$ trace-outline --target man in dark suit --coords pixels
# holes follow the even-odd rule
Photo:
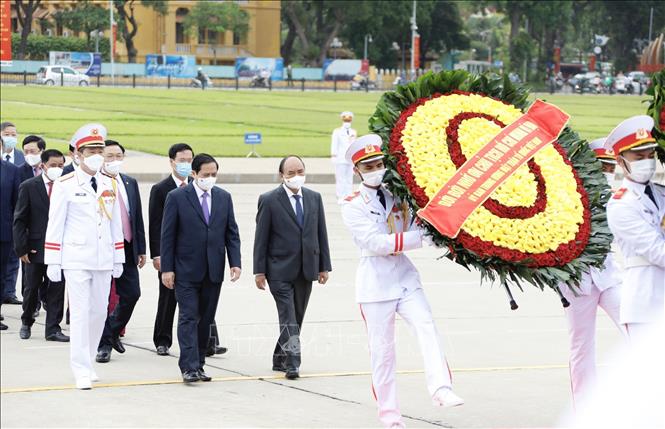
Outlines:
[[[107,317],[103,333],[99,343],[96,361],[102,363],[109,362],[112,348],[121,354],[126,351],[120,339],[120,333],[129,321],[137,302],[141,295],[138,269],[142,268],[146,261],[146,249],[145,234],[140,195],[137,181],[133,178],[120,172],[125,155],[125,148],[115,140],[106,140],[104,151],[105,162],[101,172],[115,179],[123,230],[125,259],[122,275],[115,280],[116,292],[119,298],[118,303],[112,313]]]
[[[298,156],[289,156],[280,161],[279,172],[284,184],[259,197],[254,248],[254,270],[256,286],[260,289],[265,289],[267,282],[277,306],[280,328],[280,334],[273,355],[273,370],[285,372],[288,379],[299,378],[299,367],[301,362],[300,333],[312,286],[312,282],[316,280],[321,284],[326,284],[331,266],[324,210],[321,194],[303,187],[305,180],[305,165]]]
[[[24,155],[25,163],[19,167],[20,171],[21,181],[22,182],[34,177],[40,176],[42,172],[41,165],[42,161],[41,158],[41,154],[46,148],[46,143],[41,137],[34,135],[29,135],[23,139],[22,146]]]
[[[41,161],[39,165],[40,174],[25,181],[20,185],[18,199],[14,215],[13,228],[14,249],[25,267],[22,322],[19,338],[28,340],[31,336],[31,328],[35,321],[34,315],[39,306],[40,290],[46,284],[46,290],[42,292],[41,297],[47,304],[45,335],[47,341],[69,342],[69,337],[63,334],[60,326],[63,316],[64,294],[65,281],[53,282],[48,279],[46,273],[47,267],[44,263],[44,249],[45,235],[48,222],[50,192],[55,181],[61,176],[64,163],[64,156],[59,150],[49,149],[40,153]]]
[[[18,196],[19,180],[19,175],[18,168],[12,164],[2,159],[0,162],[0,272],[5,273],[8,269],[10,253],[13,253],[13,237],[12,230],[13,216]],[[0,134],[1,149],[1,153],[5,154],[5,145],[4,138]],[[0,316],[0,330],[6,330],[7,326],[2,321],[2,316]]]
[[[0,292],[2,292],[2,303],[9,304],[19,305],[23,302],[16,297],[16,287],[19,268],[19,260],[13,249],[13,246],[10,246],[7,262],[4,269],[0,274]],[[18,143],[18,135],[16,127],[12,122],[4,122],[0,124],[0,135],[4,142],[4,147],[2,151],[2,160],[12,164],[17,167],[21,166],[26,162],[23,153],[16,147]],[[19,181],[21,176],[19,171]]]
[[[218,163],[208,154],[198,154],[192,161],[193,182],[168,194],[164,210],[160,248],[163,285],[174,289],[179,308],[178,339],[180,350],[179,366],[183,375],[183,382],[206,381],[212,380],[204,371],[205,355],[223,278],[224,280],[225,254],[229,260],[231,282],[237,281],[241,273],[240,239],[230,194],[215,185]]]
[[[79,165],[78,164],[78,156],[74,147],[70,142],[69,147],[69,156],[71,160],[71,162],[64,167],[63,171],[63,175],[64,175],[68,174],[74,171],[75,166]]]

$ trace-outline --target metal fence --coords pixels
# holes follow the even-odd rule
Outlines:
[[[304,91],[308,90],[331,91],[384,91],[393,87],[387,87],[379,82],[368,85],[353,84],[349,81],[336,81],[308,80],[304,79],[294,80],[269,81],[262,85],[247,79],[211,78],[212,85],[204,89],[223,89],[238,90],[251,89],[268,91],[279,90]],[[197,86],[192,78],[159,77],[150,77],[135,75],[124,75],[112,77],[107,75],[102,76],[90,77],[89,82],[69,81],[63,73],[47,83],[52,86],[115,86],[124,87],[183,88],[189,87],[201,89],[200,85]],[[34,73],[22,72],[24,73],[0,73],[0,84],[29,85],[43,85]]]

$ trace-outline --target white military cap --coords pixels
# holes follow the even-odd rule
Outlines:
[[[595,152],[596,158],[602,162],[610,164],[616,164],[616,159],[612,150],[605,149],[606,136],[602,138],[596,139],[589,143],[589,147]]]
[[[345,112],[341,112],[340,116],[342,119],[347,118],[351,118],[352,120],[354,116],[353,112],[347,111],[343,111]]]
[[[623,152],[630,150],[637,151],[642,150],[651,149],[656,147],[655,139],[651,133],[654,126],[654,121],[652,117],[645,115],[639,115],[627,119],[620,123],[608,136],[605,143],[605,148],[613,151],[614,154],[618,156]]]
[[[70,141],[70,146],[74,147],[77,151],[84,147],[104,147],[105,143],[104,142],[107,136],[107,130],[103,125],[96,123],[92,123],[81,126],[75,133]]]
[[[346,160],[354,164],[371,162],[383,158],[384,155],[381,149],[382,141],[381,137],[375,134],[368,134],[353,141],[347,150],[345,156]]]

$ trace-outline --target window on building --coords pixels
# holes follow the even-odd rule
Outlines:
[[[205,29],[199,28],[198,31],[198,43],[201,44],[205,44],[206,42],[206,33]]]
[[[242,39],[240,34],[236,32],[233,32],[233,45],[239,45],[242,43]]]
[[[178,8],[176,11],[176,21],[175,25],[176,41],[177,44],[182,44],[186,43],[186,34],[184,24],[184,20],[187,15],[189,10],[185,8]]]
[[[218,34],[217,32],[212,30],[208,30],[207,33],[207,43],[210,44],[217,44],[218,40]]]

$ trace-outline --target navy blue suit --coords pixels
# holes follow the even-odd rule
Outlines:
[[[5,268],[0,275],[1,288],[3,299],[9,299],[16,296],[16,286],[19,268],[19,260],[12,247],[9,252],[8,260],[5,266]],[[14,152],[13,166],[20,167],[25,164],[25,158],[23,152],[15,147]],[[19,185],[23,180],[22,179],[23,174],[19,170]],[[4,160],[7,155],[4,151],[2,155]]]
[[[75,164],[72,161],[63,168],[63,172],[62,174],[63,176],[70,173],[74,171],[75,167],[74,168]]]
[[[124,241],[125,259],[123,266],[123,274],[115,281],[116,292],[119,297],[119,301],[112,314],[107,317],[103,334],[100,340],[99,349],[106,349],[110,350],[113,338],[118,336],[129,321],[140,295],[140,285],[138,267],[139,255],[146,255],[146,243],[141,200],[137,180],[121,173],[119,177],[127,194],[129,218],[131,224],[132,236],[131,242]]]
[[[173,190],[167,195],[161,229],[160,252],[162,273],[175,272],[175,293],[179,308],[178,337],[180,348],[179,364],[181,371],[196,370],[202,368],[205,362],[205,354],[209,339],[225,269],[225,255],[228,259],[230,267],[241,267],[240,244],[238,229],[235,219],[231,195],[217,186],[209,191],[211,203],[209,222],[207,224],[193,182],[187,186]]]
[[[11,254],[15,255],[13,248],[13,231],[12,233],[14,212],[18,197],[18,191],[20,183],[19,169],[14,165],[4,160],[0,161],[0,276],[4,281],[9,275],[12,268]],[[11,298],[15,292],[15,287],[16,277],[14,277],[14,288],[8,290],[3,288],[7,285],[3,282],[2,286],[3,298]],[[12,296],[7,296],[8,292]]]

